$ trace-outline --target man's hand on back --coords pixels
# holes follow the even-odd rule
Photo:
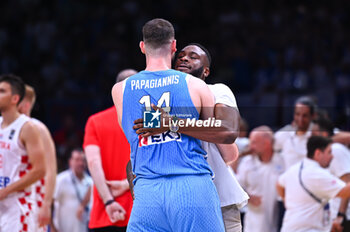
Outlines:
[[[141,118],[134,121],[134,124],[133,129],[137,131],[135,132],[143,137],[148,137],[152,135],[159,134],[163,132],[165,132],[169,130],[169,127],[164,127],[163,123],[162,123],[164,119],[167,123],[171,119],[170,115],[161,108],[156,106],[153,104],[151,104],[152,108],[156,111],[160,111],[161,115],[160,116],[161,121],[160,125],[161,124],[160,128],[144,128],[143,123],[143,119]]]
[[[108,215],[111,222],[114,223],[118,221],[124,220],[125,218],[126,211],[125,210],[119,203],[115,202],[114,202],[106,206],[106,210],[107,214]]]
[[[106,181],[106,183],[108,186],[111,192],[113,197],[117,197],[121,195],[129,189],[129,185],[127,179],[123,179],[125,180]]]

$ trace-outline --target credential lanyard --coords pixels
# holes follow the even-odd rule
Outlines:
[[[306,188],[302,180],[302,176],[303,162],[302,162],[300,166],[299,173],[299,181],[303,189],[316,201],[322,205],[324,205],[324,204],[321,199],[316,196],[310,191]]]
[[[71,172],[71,177],[73,184],[76,194],[77,197],[80,203],[82,203],[83,200],[78,189],[77,185],[73,172]],[[85,207],[85,211],[88,211],[88,207],[86,205]]]
[[[323,206],[323,213],[322,222],[323,226],[325,226],[329,225],[330,219],[330,207],[328,202],[326,203],[324,202],[310,191],[306,188],[302,180],[302,177],[303,161],[300,166],[299,173],[299,181],[302,187],[312,198]]]

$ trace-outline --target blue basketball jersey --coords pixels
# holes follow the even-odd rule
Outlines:
[[[187,73],[171,70],[151,72],[149,71],[142,71],[128,78],[125,82],[123,97],[123,105],[122,126],[131,148],[131,162],[136,179],[141,178],[153,178],[171,175],[208,174],[213,174],[205,158],[206,153],[202,148],[199,140],[183,134],[168,131],[160,134],[144,138],[136,134],[135,130],[132,128],[136,119],[143,118],[145,111],[149,112],[151,103],[157,106],[168,109],[171,115],[175,115],[180,118],[193,118],[198,119],[199,115],[191,99],[186,80]]]

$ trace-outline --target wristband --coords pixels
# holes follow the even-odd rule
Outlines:
[[[346,214],[344,213],[338,212],[337,217],[342,217],[345,221],[346,219]]]
[[[114,199],[112,199],[107,201],[104,203],[104,206],[106,207],[114,202]]]
[[[175,116],[173,116],[172,115],[171,120],[170,128],[169,128],[171,132],[176,133],[179,129],[179,125],[177,124],[178,120],[179,119]],[[176,127],[175,125],[176,122]]]

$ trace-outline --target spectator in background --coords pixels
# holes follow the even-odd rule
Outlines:
[[[346,185],[343,181],[329,173],[326,169],[330,164],[333,157],[331,153],[331,140],[327,138],[319,136],[311,136],[307,143],[307,157],[292,166],[284,173],[280,176],[277,185],[277,190],[279,194],[284,200],[286,210],[283,221],[282,232],[286,232],[313,231],[318,232],[330,231],[331,227],[330,212],[328,200],[335,197],[348,198],[350,195],[350,183]]]
[[[238,166],[237,177],[242,186],[250,197],[244,218],[244,232],[276,232],[277,230],[278,207],[277,202],[277,193],[274,187],[279,176],[283,171],[283,161],[279,155],[274,153],[273,148],[273,132],[268,126],[261,126],[253,129],[249,136],[250,143],[249,147],[252,154],[243,158]]]
[[[281,130],[275,133],[275,143],[274,148],[276,151],[280,151],[282,157],[284,161],[286,170],[291,166],[304,158],[306,153],[306,144],[308,139],[311,135],[311,129],[312,121],[314,117],[314,113],[316,108],[316,104],[314,103],[313,99],[307,96],[302,96],[296,100],[294,107],[294,116],[292,124],[288,128],[287,130]]]
[[[338,143],[332,143],[331,148],[333,158],[328,169],[334,175],[342,180],[346,183],[350,183],[350,151],[347,147],[342,144]],[[344,231],[348,231],[350,228],[350,221],[346,220],[350,218],[350,207],[348,206],[349,198],[340,199],[338,198],[336,199],[332,199],[330,203],[331,209],[331,219],[335,219],[333,225],[334,229],[339,228],[341,223],[345,226]],[[322,136],[330,139],[333,135],[334,127],[332,122],[328,119],[324,117],[320,117],[318,120],[314,121],[312,131],[312,135]]]
[[[126,227],[130,216],[132,205],[132,198],[130,193],[125,171],[127,163],[130,159],[130,148],[127,140],[117,121],[117,113],[114,106],[103,111],[90,116],[86,124],[84,139],[84,148],[86,155],[90,172],[94,181],[93,196],[93,203],[89,225],[89,228],[96,232],[101,231],[126,231]],[[127,69],[119,72],[116,79],[117,83],[138,72],[132,69]],[[123,213],[118,214],[119,211]]]
[[[90,207],[89,206],[90,198],[84,196],[90,196],[91,191],[92,179],[86,172],[86,164],[85,155],[82,149],[78,148],[72,151],[69,161],[69,169],[62,172],[57,176],[57,182],[54,197],[54,224],[53,229],[62,232],[84,232],[88,231],[88,224]]]
[[[62,128],[61,126],[59,130],[56,130],[53,134],[53,138],[56,144],[57,150],[57,154],[59,158],[58,161],[58,167],[59,171],[61,171],[67,168],[67,162],[70,156],[70,153],[72,149],[81,145],[82,132],[77,126],[76,120],[74,119],[74,115],[68,113],[62,116]]]
[[[250,96],[254,89],[259,89],[262,94],[266,92],[276,95],[279,90],[284,96],[281,101],[290,99],[290,93],[307,94],[320,93],[319,90],[333,90],[327,100],[337,106],[334,112],[337,125],[342,124],[341,129],[349,128],[349,117],[345,112],[350,103],[349,61],[348,28],[348,15],[343,11],[350,7],[350,1],[333,0],[330,8],[327,2],[298,1],[269,4],[265,11],[262,6],[269,2],[265,0],[258,4],[248,3],[244,1],[229,6],[223,2],[209,1],[203,4],[200,12],[196,12],[197,6],[195,1],[186,3],[186,9],[170,1],[164,1],[160,4],[148,4],[144,1],[133,1],[129,0],[111,1],[106,4],[92,4],[88,2],[56,1],[46,2],[38,0],[4,1],[0,10],[0,20],[5,23],[0,27],[0,73],[11,72],[26,73],[26,78],[37,85],[37,90],[45,101],[40,99],[41,111],[52,112],[56,105],[50,103],[59,100],[69,105],[72,98],[84,100],[83,104],[76,103],[74,115],[80,113],[85,104],[89,104],[91,110],[87,112],[87,116],[103,103],[109,104],[106,94],[114,80],[114,72],[127,64],[133,67],[143,67],[143,60],[133,46],[138,40],[139,27],[153,12],[164,11],[169,18],[179,19],[176,26],[181,32],[179,41],[195,41],[199,38],[209,45],[214,57],[218,57],[212,74],[215,79],[227,84],[232,89],[244,91]],[[49,125],[57,124],[54,118],[42,113]],[[187,19],[190,14],[194,15],[199,19],[189,22]],[[81,126],[85,123],[85,119],[75,122]],[[51,87],[55,87],[57,91],[52,91]],[[13,24],[19,29],[14,30]],[[238,93],[236,98],[241,101]]]
[[[306,144],[308,139],[311,135],[312,121],[315,116],[316,106],[314,99],[309,96],[300,96],[295,102],[294,106],[294,110],[293,121],[289,124],[285,126],[275,133],[274,138],[275,139],[274,146],[274,150],[281,155],[284,161],[284,165],[285,171],[293,164],[303,159],[306,155]],[[278,205],[279,205],[278,228],[281,228],[285,209],[283,203],[280,198]]]

